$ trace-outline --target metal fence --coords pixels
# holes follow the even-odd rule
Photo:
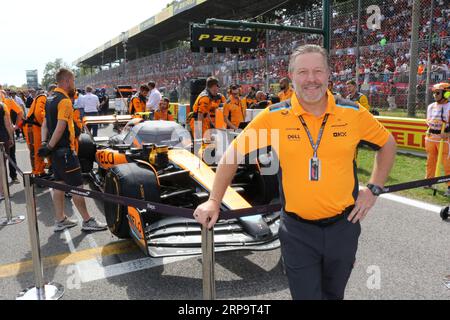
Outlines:
[[[332,79],[335,83],[335,89],[343,95],[347,95],[345,81],[358,78],[360,90],[368,96],[372,106],[379,108],[406,108],[408,96],[408,87],[410,82],[418,83],[413,88],[418,110],[424,109],[430,97],[426,88],[436,83],[447,80],[450,76],[449,68],[450,62],[450,11],[443,0],[352,0],[347,2],[333,5],[331,12],[331,46],[330,57],[332,72]],[[187,43],[177,48],[128,62],[109,70],[103,70],[96,74],[76,79],[79,86],[90,84],[99,87],[112,88],[118,84],[131,84],[135,86],[153,79],[166,94],[176,87],[181,100],[188,101],[189,95],[189,79],[213,75],[219,78],[223,89],[234,82],[247,86],[254,85],[265,91],[276,93],[278,80],[287,75],[289,53],[298,45],[306,43],[322,44],[322,36],[274,31],[259,31],[259,44],[258,49],[239,54],[223,53],[192,53]],[[270,22],[307,27],[322,27],[320,4],[308,11],[280,13],[281,18]],[[419,13],[417,17],[413,17],[413,4]],[[417,74],[417,79],[411,79],[411,74]]]

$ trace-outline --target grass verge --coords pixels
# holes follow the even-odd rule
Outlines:
[[[386,185],[390,185],[417,180],[425,179],[426,158],[417,156],[404,154],[397,154],[395,160],[394,166],[387,181]],[[438,189],[436,196],[433,196],[433,190],[421,188],[413,189],[397,192],[396,194],[410,198],[426,202],[445,206],[449,205],[450,198],[443,195],[447,188],[446,184],[434,185]],[[366,185],[372,172],[374,160],[375,152],[365,148],[360,148],[358,154],[358,177],[360,184]],[[444,175],[443,170],[441,175]]]

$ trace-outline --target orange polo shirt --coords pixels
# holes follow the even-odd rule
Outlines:
[[[245,121],[246,108],[244,106],[242,102],[239,98],[237,99],[235,98],[231,95],[228,100],[224,106],[223,110],[223,114],[225,119],[228,118],[231,123],[235,126],[238,127],[240,123]]]
[[[66,129],[69,133],[70,148],[75,151],[75,134],[73,116],[73,107],[72,102],[69,97],[67,92],[61,88],[57,87],[54,91],[62,94],[66,97],[60,101],[57,106],[57,120],[61,120],[67,122]]]
[[[170,121],[174,121],[174,118],[170,111],[168,110],[164,112],[158,109],[154,114],[154,120],[161,120]]]
[[[281,182],[281,200],[284,210],[296,214],[304,219],[315,220],[331,217],[341,213],[348,207],[354,204],[358,194],[358,183],[356,175],[356,165],[355,156],[357,147],[360,142],[365,142],[376,149],[381,148],[388,140],[390,134],[366,109],[348,100],[342,100],[341,104],[336,104],[334,97],[328,91],[328,104],[324,115],[318,117],[305,111],[294,94],[291,100],[270,106],[260,113],[233,142],[234,147],[242,156],[270,145],[280,161],[280,165],[278,174]],[[326,113],[330,114],[318,150],[318,157],[321,162],[321,172],[319,181],[309,181],[309,163],[314,153],[306,132],[298,117],[302,115],[316,144],[318,133]],[[252,137],[256,137],[256,143],[248,143]]]

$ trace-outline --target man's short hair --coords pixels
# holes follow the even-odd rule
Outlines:
[[[148,92],[150,91],[150,87],[148,85],[144,84],[143,83],[140,87],[141,92],[142,91],[146,91]]]
[[[329,59],[328,52],[322,47],[321,46],[308,44],[309,45],[303,45],[296,48],[293,52],[290,57],[288,70],[290,74],[291,73],[293,72],[293,65],[296,59],[299,55],[310,53],[317,53],[321,54],[324,58],[327,67],[329,70]]]
[[[152,89],[156,87],[156,83],[153,81],[149,81],[148,83],[148,87]]]
[[[93,90],[94,89],[90,86],[86,86],[85,90],[87,90],[85,91],[91,93]]]
[[[170,99],[168,97],[164,96],[163,98],[162,96],[162,100],[168,102],[170,105]]]
[[[208,77],[206,83],[206,87],[209,88],[213,87],[215,85],[219,86],[219,82],[217,78],[213,77]]]
[[[64,80],[70,77],[74,77],[74,75],[72,71],[68,69],[64,68],[60,68],[56,74],[56,82],[59,84]]]
[[[351,85],[356,86],[356,84],[355,80],[348,80],[346,83],[346,85]]]

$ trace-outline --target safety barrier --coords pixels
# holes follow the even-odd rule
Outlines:
[[[30,238],[33,267],[35,278],[35,286],[27,288],[18,294],[16,298],[18,300],[58,300],[64,295],[64,287],[60,284],[55,282],[45,283],[43,271],[43,265],[41,257],[38,223],[36,209],[34,190],[31,172],[26,172],[23,177],[27,210],[28,226]]]
[[[49,180],[34,177],[30,172],[22,173],[15,163],[8,156],[8,160],[15,166],[19,173],[23,175],[27,209],[28,225],[29,229],[34,273],[35,275],[36,285],[21,292],[16,299],[29,299],[42,300],[59,299],[64,293],[64,287],[56,282],[44,283],[43,268],[40,250],[39,234],[34,193],[34,184],[70,193],[81,196],[146,210],[150,212],[156,212],[173,216],[179,216],[192,219],[194,210],[131,198],[119,196],[57,183]],[[214,236],[214,228],[208,229],[202,226],[202,265],[203,287],[203,298],[206,300],[212,300],[216,298],[214,269],[215,261]],[[220,217],[224,219],[255,215],[269,212],[273,212],[281,210],[281,204],[272,204],[242,209],[225,211],[221,212]],[[446,182],[450,181],[450,175],[428,179],[423,179],[384,187],[381,193],[388,193]],[[4,145],[0,143],[0,160],[5,159]],[[0,164],[0,168],[3,176],[5,170],[4,161]]]
[[[0,219],[0,226],[5,226],[14,225],[20,223],[24,221],[25,217],[21,215],[22,216],[12,217],[12,210],[10,196],[8,181],[6,166],[6,157],[11,164],[17,168],[14,162],[10,159],[8,154],[5,151],[5,147],[4,143],[0,143],[0,171],[1,181],[3,188],[5,206],[6,218]],[[20,169],[16,171],[23,177],[23,172]]]

